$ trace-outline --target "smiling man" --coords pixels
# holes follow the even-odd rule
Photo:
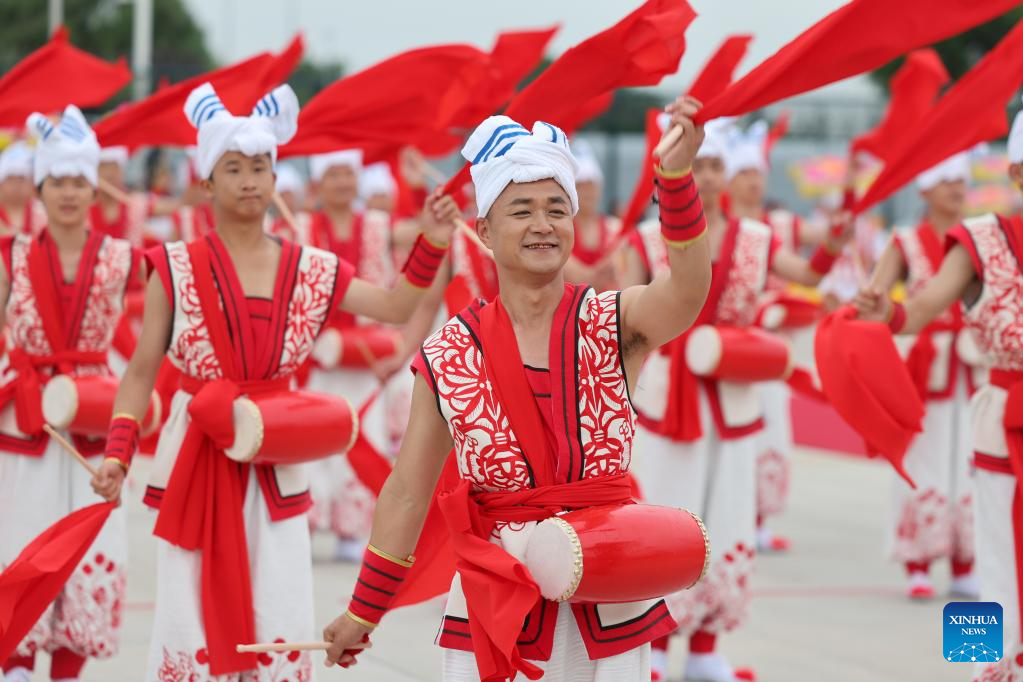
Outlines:
[[[668,107],[674,121],[686,134],[662,157],[658,172],[663,237],[668,245],[670,272],[648,285],[601,293],[564,281],[564,266],[573,249],[577,166],[562,130],[540,121],[530,131],[507,117],[490,117],[477,128],[461,153],[471,162],[478,207],[477,232],[493,253],[501,292],[492,304],[473,303],[426,340],[412,366],[417,374],[410,421],[396,466],[379,496],[369,549],[348,610],[324,630],[331,645],[326,664],[351,665],[385,612],[412,564],[414,551],[438,477],[453,446],[460,482],[439,498],[459,561],[438,643],[445,648],[443,680],[505,680],[521,672],[531,679],[639,682],[650,680],[649,642],[676,629],[663,599],[609,605],[544,602],[519,560],[536,523],[560,511],[632,500],[628,477],[635,426],[629,395],[646,355],[690,326],[706,299],[711,274],[705,220],[689,167],[704,135],[691,121],[698,105],[681,99]]]

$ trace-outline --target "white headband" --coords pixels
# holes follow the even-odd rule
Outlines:
[[[576,183],[589,182],[603,185],[604,179],[603,173],[592,147],[586,140],[576,140],[571,147],[578,166],[576,177]]]
[[[127,146],[114,146],[112,147],[103,147],[100,149],[99,158],[100,163],[108,162],[109,163],[115,163],[122,168],[126,166],[129,160],[130,154]]]
[[[200,179],[209,179],[218,160],[228,151],[237,151],[247,156],[270,154],[272,162],[276,164],[277,146],[290,140],[296,132],[299,109],[297,98],[289,85],[282,85],[266,95],[256,104],[250,116],[235,116],[229,113],[210,83],[205,83],[190,93],[183,109],[189,120],[198,131],[198,138],[196,158]]]
[[[345,166],[351,168],[357,175],[362,171],[363,153],[362,149],[348,149],[310,156],[309,162],[311,179],[315,182],[320,182],[329,169],[336,166]]]
[[[99,161],[99,145],[96,137],[80,110],[75,105],[68,105],[56,126],[42,113],[33,113],[27,118],[26,125],[39,139],[35,152],[34,165],[34,184],[38,186],[48,177],[67,177],[84,176],[93,187],[98,185],[97,169]]]
[[[745,170],[756,170],[766,174],[769,168],[765,150],[765,145],[768,129],[767,121],[757,121],[744,132],[733,126],[728,130],[728,150],[725,156],[726,176],[729,181],[739,173]]]
[[[972,171],[969,152],[961,152],[946,159],[918,175],[916,181],[918,188],[922,191],[928,191],[943,182],[951,182],[962,181],[969,184],[972,179]]]
[[[275,188],[279,193],[290,192],[297,194],[302,193],[305,184],[302,177],[292,164],[282,163],[276,169],[277,176],[276,181]]]
[[[0,156],[0,182],[10,177],[22,177],[33,180],[33,154],[29,145],[22,141],[16,141],[7,146]]]
[[[475,187],[479,217],[485,217],[498,197],[510,183],[526,183],[553,178],[569,196],[573,216],[578,212],[578,199],[575,184],[578,165],[570,149],[566,135],[560,128],[541,121],[536,122],[531,133],[518,123],[506,116],[491,116],[479,125],[469,138],[462,150],[462,156],[472,163],[470,171]]]
[[[376,195],[381,194],[393,197],[397,194],[397,183],[391,172],[390,167],[386,162],[377,162],[365,167],[359,178],[359,193],[364,200]]]

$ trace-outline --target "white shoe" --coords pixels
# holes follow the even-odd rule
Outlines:
[[[351,563],[361,563],[367,544],[364,540],[352,538],[338,538],[335,548],[334,556],[335,560]]]
[[[923,601],[932,599],[935,595],[935,591],[929,575],[925,572],[915,571],[910,575],[907,594],[910,599]]]
[[[3,682],[30,682],[31,678],[31,671],[23,667],[18,667],[4,673]]]
[[[950,594],[953,596],[970,599],[978,599],[980,598],[978,581],[974,573],[971,573],[953,578],[950,588]]]
[[[719,653],[699,654],[690,653],[687,658],[683,676],[684,682],[734,682],[736,678],[733,669],[724,656]]]

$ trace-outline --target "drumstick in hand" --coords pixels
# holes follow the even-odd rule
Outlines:
[[[271,643],[239,644],[235,649],[239,653],[276,653],[298,651],[327,651],[332,644],[328,642],[275,642]],[[345,653],[352,653],[372,647],[372,643],[369,641],[351,646]]]
[[[71,455],[94,477],[98,477],[98,471],[88,462],[84,456],[79,453],[75,447],[56,431],[53,427],[48,424],[43,424],[44,431]]]

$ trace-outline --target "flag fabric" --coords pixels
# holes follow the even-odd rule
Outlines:
[[[145,99],[122,106],[96,123],[93,127],[102,146],[126,146],[133,149],[143,146],[173,145],[180,146],[194,146],[196,142],[196,130],[182,113],[185,102],[193,90],[206,82],[210,82],[229,111],[246,116],[262,97],[288,79],[300,61],[304,50],[302,36],[296,36],[280,54],[264,52],[242,61],[160,89]]]
[[[1023,22],[1019,22],[991,51],[954,85],[928,113],[901,136],[886,158],[882,171],[855,205],[855,212],[862,212],[889,196],[919,174],[955,154],[981,143],[1004,135],[1008,130],[1007,105],[1023,82]]]
[[[0,663],[8,658],[47,608],[60,593],[71,574],[95,539],[116,505],[104,502],[80,509],[63,518],[34,539],[0,574]]]
[[[130,83],[132,75],[123,58],[111,63],[71,46],[67,29],[62,27],[57,29],[47,44],[25,57],[0,78],[0,127],[22,128],[28,115],[37,111],[45,113],[61,111],[70,103],[85,108],[101,105]]]
[[[852,0],[812,26],[722,93],[708,102],[696,117],[698,123],[722,116],[743,115],[773,103],[879,67],[909,51],[939,42],[998,16],[1018,6],[1018,0],[903,0],[894,3],[889,0]]]
[[[912,51],[890,81],[890,97],[887,109],[880,123],[873,129],[855,138],[850,145],[851,153],[866,152],[883,161],[898,144],[901,137],[910,133],[912,128],[933,106],[941,88],[949,81],[950,77],[937,52],[931,48]]]

